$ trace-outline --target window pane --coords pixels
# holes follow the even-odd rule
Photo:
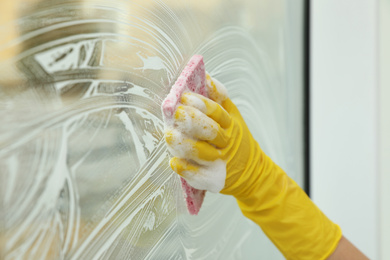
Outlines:
[[[243,217],[233,198],[208,192],[199,215],[191,216],[187,213],[178,176],[168,167],[169,155],[164,143],[160,104],[191,56],[195,54],[203,54],[208,72],[227,86],[230,96],[239,108],[253,134],[264,150],[299,183],[303,183],[303,148],[302,19],[303,1],[267,0],[224,1],[220,0],[177,1],[61,0],[17,0],[1,2],[2,14],[0,20],[0,114],[2,121],[0,128],[0,149],[1,197],[0,256],[6,259],[187,259],[280,259],[281,255],[257,226]]]

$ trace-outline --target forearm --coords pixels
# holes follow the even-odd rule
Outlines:
[[[369,259],[360,251],[349,241],[343,236],[340,240],[336,249],[329,257],[328,260],[365,260]]]

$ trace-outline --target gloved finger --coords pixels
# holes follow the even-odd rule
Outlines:
[[[236,106],[230,99],[225,99],[227,100],[223,101],[223,106],[227,112],[228,112],[231,117],[237,118],[238,117],[242,119],[240,120],[243,120],[240,112]]]
[[[173,171],[174,171],[181,176],[185,178],[187,177],[189,172],[190,172],[193,174],[197,174],[195,173],[199,171],[199,165],[196,165],[187,161],[186,159],[182,159],[177,157],[173,157],[172,159],[171,157],[169,164]]]
[[[184,105],[192,106],[196,108],[218,123],[222,128],[226,128],[230,126],[231,122],[231,117],[227,111],[219,104],[214,101],[207,98],[201,95],[194,93],[189,92],[183,94],[181,98],[181,103]]]
[[[178,129],[182,132],[196,140],[202,140],[207,141],[212,144],[220,148],[226,147],[228,138],[224,129],[221,128],[219,124],[194,107],[188,106],[178,106],[176,110],[174,115],[176,127]]]
[[[173,128],[174,129],[168,129],[165,133],[165,139],[168,147],[171,153],[175,156],[183,158],[187,158],[196,162],[200,164],[205,161],[214,161],[220,158],[222,152],[214,146],[205,141],[196,141],[189,138],[178,130]]]
[[[213,79],[206,71],[206,86],[208,93],[209,97],[216,102],[220,104],[225,100],[229,98],[228,97],[227,91],[223,84],[218,81],[219,80]]]

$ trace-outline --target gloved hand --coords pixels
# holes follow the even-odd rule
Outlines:
[[[211,99],[206,98],[201,95],[189,92],[182,95],[180,104],[176,110],[174,115],[175,123],[175,128],[166,130],[165,135],[168,146],[172,154],[176,156],[169,161],[172,169],[185,178],[192,187],[213,192],[220,192],[225,186],[225,192],[236,182],[238,178],[243,177],[242,172],[245,172],[252,164],[250,163],[251,155],[258,147],[257,143],[253,138],[238,110],[227,96],[226,90],[223,85],[216,80],[212,81],[210,76],[206,75],[208,93]]]
[[[328,219],[314,204],[300,187],[278,166],[265,154],[251,134],[237,108],[227,96],[227,91],[221,83],[207,75],[207,88],[210,99],[194,93],[186,93],[182,95],[181,104],[177,107],[174,117],[174,127],[166,130],[165,135],[167,144],[171,152],[175,157],[171,159],[170,164],[173,170],[187,180],[189,184],[196,188],[232,195],[237,199],[240,208],[245,216],[257,223],[284,255],[288,259],[326,259],[335,249],[342,235],[339,227]]]

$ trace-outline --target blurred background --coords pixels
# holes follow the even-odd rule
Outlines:
[[[371,259],[390,259],[390,196],[389,192],[390,176],[390,105],[390,83],[389,79],[390,63],[389,43],[390,13],[390,0],[373,1],[312,1],[311,10],[311,64],[310,68],[311,104],[311,197],[323,211],[341,227],[345,236],[349,239]]]

